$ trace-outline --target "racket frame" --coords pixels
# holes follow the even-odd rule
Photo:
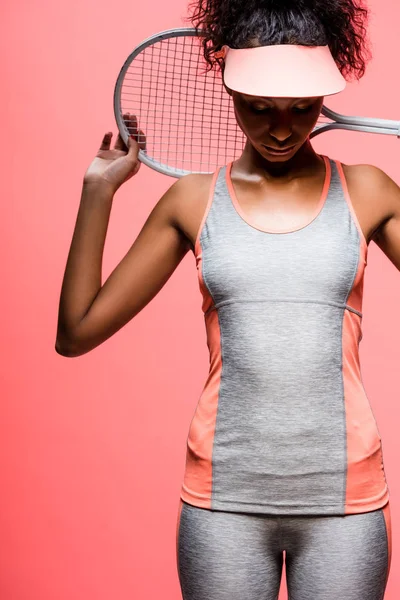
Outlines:
[[[351,116],[343,115],[330,109],[324,104],[321,110],[322,114],[333,122],[317,125],[310,134],[310,139],[328,130],[340,129],[378,134],[395,135],[400,139],[400,121],[367,117]],[[115,85],[113,102],[115,119],[122,138],[127,147],[129,134],[122,115],[120,102],[122,86],[126,72],[136,56],[146,48],[157,42],[174,37],[182,37],[189,36],[198,37],[202,34],[197,32],[193,27],[168,29],[150,36],[137,45],[124,62],[119,74]],[[146,151],[139,148],[138,159],[152,169],[164,174],[178,178],[194,172],[187,170],[174,168],[154,160],[147,155]]]

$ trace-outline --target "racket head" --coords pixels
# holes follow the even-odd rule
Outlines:
[[[114,91],[114,113],[119,132],[126,145],[129,135],[137,131],[130,131],[124,119],[124,114],[129,113],[137,116],[138,126],[146,135],[146,150],[139,149],[138,159],[151,168],[161,173],[178,178],[190,173],[213,173],[217,167],[237,158],[243,150],[247,138],[237,124],[233,103],[223,84],[222,74],[218,65],[209,71],[201,50],[201,35],[193,28],[175,28],[152,35],[136,46],[123,65],[118,76]]]

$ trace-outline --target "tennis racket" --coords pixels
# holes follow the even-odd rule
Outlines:
[[[127,146],[129,134],[138,134],[139,141],[145,141],[145,148],[139,150],[138,159],[151,168],[161,173],[178,178],[190,173],[213,173],[217,167],[236,159],[242,153],[246,138],[236,122],[233,103],[223,84],[221,69],[217,66],[206,72],[207,64],[202,53],[201,36],[194,28],[177,28],[154,34],[139,44],[128,57],[121,69],[114,89],[114,112],[119,133]],[[310,138],[333,129],[339,129],[400,136],[400,121],[341,115],[324,105]],[[138,127],[134,129],[129,115],[136,115]],[[140,128],[145,135],[145,139],[141,140]]]

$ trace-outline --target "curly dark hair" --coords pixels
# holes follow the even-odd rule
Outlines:
[[[295,44],[309,46],[328,45],[339,70],[346,79],[359,79],[364,75],[367,63],[371,56],[366,27],[369,11],[362,0],[192,0],[188,7],[192,14],[186,19],[201,35],[204,56],[209,70],[217,63],[222,67],[221,60],[212,55],[225,44],[233,48],[245,48],[264,45],[287,44]]]

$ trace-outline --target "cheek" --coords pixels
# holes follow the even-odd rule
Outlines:
[[[299,128],[300,130],[309,131],[313,129],[315,125],[317,119],[318,118],[314,116],[312,119],[309,118],[302,123]]]
[[[309,120],[308,127],[311,132],[312,131],[317,123],[320,116],[320,111],[317,112],[317,113],[313,115],[313,118]]]
[[[320,114],[320,111],[313,111],[313,112],[303,117],[294,123],[293,129],[298,131],[307,133],[313,130],[316,123]]]
[[[235,116],[241,130],[251,135],[255,135],[261,131],[264,131],[269,128],[269,120],[264,116],[259,115],[238,109],[234,107]]]
[[[240,129],[241,129],[243,133],[252,135],[251,134],[254,128],[254,124],[252,124],[251,120],[244,114],[234,106],[234,111],[236,120]]]

